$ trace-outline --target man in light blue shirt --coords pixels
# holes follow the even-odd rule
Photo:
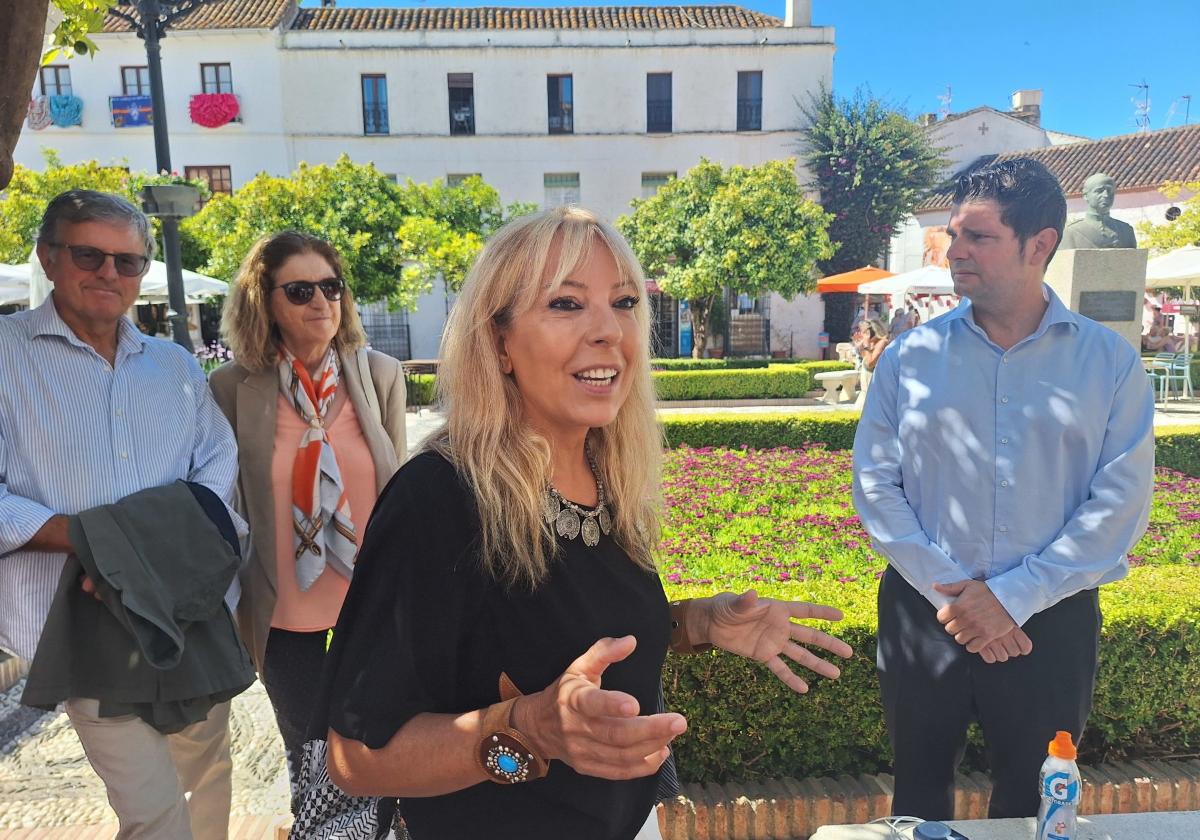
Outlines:
[[[1066,216],[1065,200],[1055,177],[1033,160],[1019,159],[985,167],[960,177],[951,211],[949,260],[961,306],[903,334],[881,356],[857,431],[854,449],[854,501],[875,546],[890,561],[879,591],[878,663],[885,713],[895,758],[894,813],[933,819],[953,818],[954,772],[963,754],[969,722],[980,721],[994,781],[989,816],[1033,816],[1038,808],[1037,773],[1056,730],[1070,730],[1077,742],[1091,707],[1100,627],[1097,587],[1127,574],[1126,554],[1146,529],[1153,481],[1153,396],[1138,354],[1122,336],[1066,308],[1042,279],[1060,240]]]
[[[125,314],[135,302],[155,244],[146,216],[122,198],[86,190],[71,190],[50,201],[39,232],[37,254],[54,288],[44,305],[0,319],[0,647],[30,660],[34,655],[70,545],[68,515],[181,479],[205,485],[228,504],[237,472],[236,446],[230,427],[212,397],[196,360],[180,346],[142,335]],[[96,698],[70,698],[65,708],[121,822],[119,837],[220,840],[227,836],[231,784],[227,702],[212,708],[207,719],[172,735],[162,735],[136,716],[101,717]],[[86,577],[81,583],[90,592],[95,587]]]

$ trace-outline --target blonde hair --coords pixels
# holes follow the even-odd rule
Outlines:
[[[324,258],[339,278],[345,278],[343,264],[336,250],[326,241],[311,235],[294,231],[284,231],[262,237],[253,245],[243,261],[226,297],[222,312],[220,333],[232,352],[234,361],[248,370],[261,371],[274,366],[278,360],[278,345],[281,339],[278,327],[271,319],[269,301],[274,274],[287,260],[296,255],[311,252]],[[355,306],[352,293],[347,283],[340,301],[341,319],[332,345],[341,353],[351,353],[366,345],[367,339]]]
[[[879,318],[867,318],[862,322],[870,333],[873,338],[884,338],[888,337],[888,331]]]
[[[545,578],[559,546],[543,514],[543,500],[551,474],[551,444],[524,419],[523,398],[513,378],[503,372],[496,335],[539,300],[552,249],[558,246],[558,259],[549,285],[554,289],[588,259],[596,245],[610,250],[622,280],[632,286],[640,300],[635,310],[637,355],[623,374],[630,378],[630,392],[611,425],[589,430],[588,441],[612,508],[615,539],[637,565],[653,572],[659,532],[660,465],[663,440],[654,412],[654,394],[649,365],[649,312],[643,275],[634,254],[618,231],[589,211],[575,207],[561,207],[515,219],[494,234],[473,264],[444,331],[437,389],[447,420],[422,448],[438,452],[451,461],[473,490],[481,524],[482,553],[485,567],[502,585],[534,588]]]

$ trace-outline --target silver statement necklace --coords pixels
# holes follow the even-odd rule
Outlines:
[[[606,505],[605,488],[598,469],[589,449],[586,455],[596,483],[598,500],[596,507],[590,510],[580,506],[562,496],[552,485],[548,484],[543,503],[546,522],[553,527],[558,535],[567,539],[573,539],[582,534],[584,544],[590,547],[598,545],[601,532],[608,536],[612,527],[611,517]]]

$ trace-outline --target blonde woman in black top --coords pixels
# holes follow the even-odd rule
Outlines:
[[[652,817],[657,772],[687,724],[682,714],[655,711],[662,663],[669,644],[680,653],[711,645],[759,660],[798,693],[808,686],[784,659],[833,679],[840,671],[801,645],[850,656],[847,644],[792,619],[841,619],[835,608],[726,593],[669,606],[656,572],[661,445],[648,364],[649,320],[643,276],[629,247],[612,227],[579,208],[558,208],[516,220],[496,234],[478,258],[447,326],[438,381],[448,421],[385,488],[369,526],[323,678],[330,776],[350,794],[394,797],[415,840],[570,838],[577,840],[630,840],[644,828],[658,836]]]

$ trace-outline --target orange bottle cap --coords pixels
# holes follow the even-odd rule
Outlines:
[[[1054,740],[1050,741],[1048,745],[1048,751],[1049,755],[1062,759],[1073,760],[1077,758],[1077,750],[1072,740],[1071,733],[1066,731],[1057,731]]]

